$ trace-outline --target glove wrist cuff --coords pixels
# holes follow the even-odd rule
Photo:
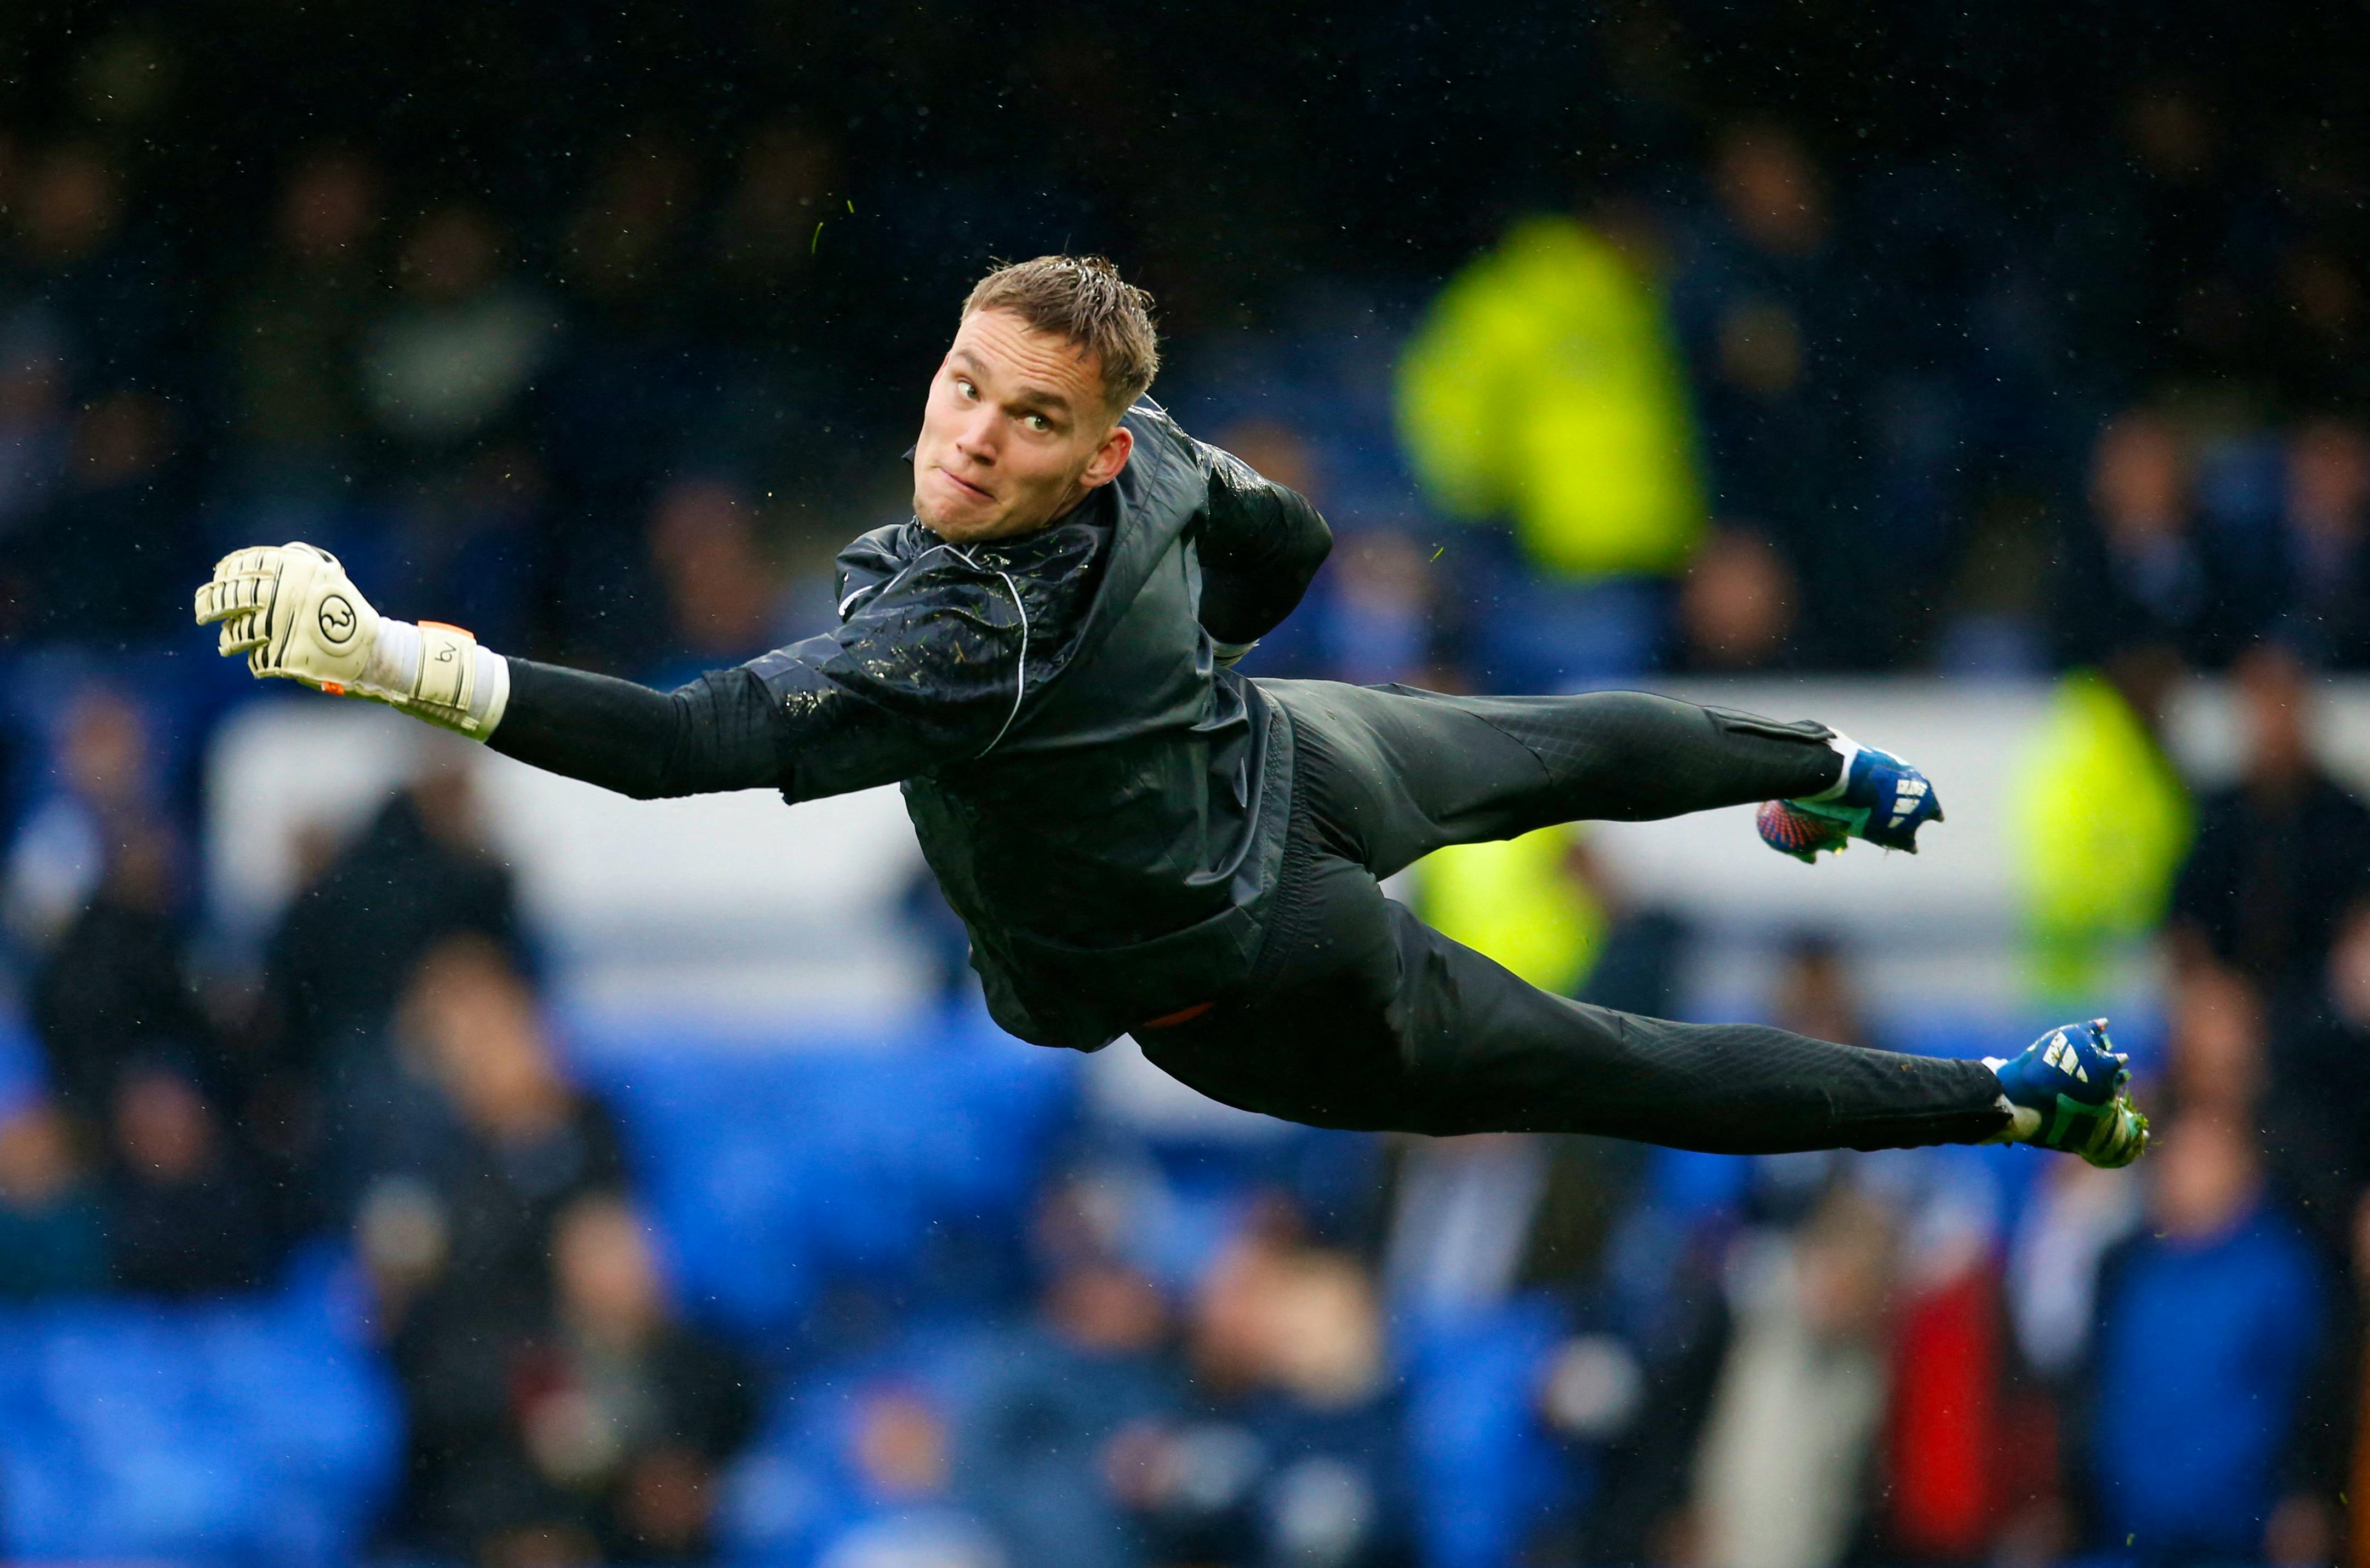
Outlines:
[[[500,719],[510,689],[506,661],[480,646],[468,630],[441,623],[383,620],[362,694],[373,696],[409,715],[476,739],[483,739]]]

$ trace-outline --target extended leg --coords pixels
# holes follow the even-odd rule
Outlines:
[[[1817,1040],[1766,1025],[1685,1024],[1639,1017],[1562,999],[1530,986],[1482,956],[1448,940],[1395,904],[1391,908],[1403,965],[1394,1033],[1409,1070],[1409,1106],[1434,1133],[1504,1130],[1594,1132],[1689,1149],[1742,1153],[1832,1148],[1877,1149],[1979,1141],[2008,1125],[1998,1081],[1982,1062],[1914,1057]]]
[[[1388,876],[1442,845],[1512,837],[1552,823],[1583,819],[1646,820],[1730,805],[1812,795],[1835,784],[1842,762],[1824,725],[1777,722],[1639,692],[1602,692],[1566,697],[1458,697],[1399,688],[1363,688],[1327,682],[1261,682],[1294,720],[1296,766],[1308,808],[1328,837],[1378,876]]]
[[[1280,950],[1248,990],[1184,1025],[1137,1033],[1148,1058],[1188,1083],[1229,1104],[1316,1125],[1448,1134],[1496,1131],[1591,1133],[1718,1152],[1747,1153],[1983,1141],[2009,1125],[1998,1079],[1980,1062],[1911,1057],[1820,1041],[1766,1026],[1687,1024],[1637,1017],[1551,996],[1428,927],[1382,895],[1362,867],[1324,855],[1292,893]]]

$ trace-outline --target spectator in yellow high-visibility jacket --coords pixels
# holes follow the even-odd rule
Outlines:
[[[1434,302],[1401,360],[1397,391],[1400,431],[1414,469],[1433,504],[1458,520],[1507,521],[1527,566],[1575,616],[1570,628],[1538,627],[1547,635],[1590,635],[1582,620],[1618,612],[1622,592],[1648,587],[1659,632],[1659,589],[1685,568],[1706,532],[1706,504],[1696,435],[1682,371],[1658,289],[1632,258],[1641,246],[1616,242],[1617,226],[1540,215],[1519,222],[1498,246],[1465,268]],[[1524,606],[1526,618],[1537,624],[1541,606]]]
[[[1436,928],[1484,954],[1531,984],[1559,995],[1577,995],[1594,966],[1608,929],[1607,910],[1570,864],[1580,830],[1567,823],[1510,840],[1455,845],[1432,853],[1414,868],[1421,913]]]
[[[2079,670],[2061,679],[2042,726],[2024,750],[2009,784],[2009,807],[2035,992],[2049,1001],[2095,994],[2110,958],[2155,932],[2165,916],[2176,876],[2192,834],[2193,810],[2187,788],[2162,750],[2156,727],[2165,676],[2158,667],[2164,649],[2127,650],[2110,661],[2107,673]]]

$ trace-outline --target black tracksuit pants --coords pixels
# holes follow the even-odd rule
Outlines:
[[[1814,794],[1835,783],[1838,764],[1822,726],[1786,725],[1630,692],[1544,698],[1455,697],[1405,689],[1261,681],[1292,720],[1295,758],[1288,845],[1261,951],[1250,979],[1187,1022],[1135,1032],[1147,1058],[1183,1082],[1226,1104],[1317,1126],[1447,1134],[1495,1131],[1583,1132],[1736,1154],[1978,1141],[2004,1127],[1997,1082],[1980,1062],[1919,1058],[1829,1043],[1756,1024],[1687,1024],[1630,1015],[1548,994],[1427,926],[1380,890],[1379,881],[1442,845],[1500,839],[1571,819],[1653,819],[1732,804]]]

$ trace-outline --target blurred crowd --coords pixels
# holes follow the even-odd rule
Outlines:
[[[466,623],[495,646],[658,677],[735,658],[828,621],[823,578],[836,545],[903,506],[896,453],[961,289],[992,250],[1106,248],[1165,298],[1173,370],[1160,391],[1202,435],[1245,447],[1308,488],[1354,547],[1303,635],[1274,665],[1544,690],[1669,669],[2050,670],[2145,639],[2210,668],[2266,634],[2338,668],[2366,659],[2364,164],[2306,62],[2216,55],[2162,17],[2163,37],[2068,104],[2054,33],[1998,64],[1985,100],[2019,129],[1990,140],[1890,97],[1834,116],[1729,77],[1719,18],[1639,0],[1501,37],[1467,40],[1455,68],[1524,85],[1421,128],[1400,114],[1311,97],[1295,159],[1243,138],[1202,76],[1280,65],[1239,47],[1254,10],[1205,5],[1178,51],[1079,23],[1016,63],[1015,116],[1099,132],[1130,158],[1034,157],[982,127],[925,8],[864,40],[746,6],[691,24],[664,60],[642,59],[631,27],[574,41],[586,84],[529,137],[488,109],[474,57],[401,75],[414,41],[374,15],[316,39],[296,19],[247,41],[293,55],[282,89],[306,109],[285,120],[236,97],[266,55],[226,57],[230,36],[141,11],[77,32],[26,17],[0,34],[44,83],[0,132],[0,640],[165,647],[186,578],[225,544],[302,533],[332,545],[396,612]],[[557,17],[527,5],[484,21],[489,50],[530,55]],[[1324,184],[1326,168],[1396,170],[1408,200],[1351,201]],[[1369,70],[1412,72],[1427,45],[1375,17]],[[1874,41],[1899,74],[1950,73],[1913,27]],[[443,89],[448,114],[431,129],[411,99]],[[2292,111],[2255,111],[2284,68]],[[1771,23],[1770,59],[1813,45]],[[1164,100],[1178,122],[1156,135],[1142,105]]]
[[[2370,670],[2370,439],[2361,141],[2307,60],[2181,46],[2177,14],[2101,81],[2093,45],[2034,5],[2008,8],[2035,42],[1971,86],[1914,18],[1872,30],[1864,82],[1782,24],[1649,3],[1466,29],[1409,5],[1338,19],[1338,72],[1280,47],[1269,6],[1152,7],[1156,27],[1061,19],[981,94],[953,6],[861,22],[755,3],[588,23],[554,6],[386,7],[252,27],[223,6],[0,17],[0,54],[26,92],[0,113],[0,906],[28,1070],[0,1082],[0,1294],[27,1322],[61,1301],[217,1302],[269,1290],[326,1238],[404,1414],[397,1470],[359,1543],[386,1561],[527,1565],[722,1559],[848,1568],[1342,1568],[2096,1561],[2369,1562],[2370,810],[2318,760],[2312,695],[2325,674]],[[1916,670],[2054,681],[2045,768],[2016,799],[2039,990],[2080,991],[2111,941],[2162,956],[2164,1027],[2134,1038],[2161,1149],[2127,1175],[2009,1150],[1725,1162],[1566,1139],[1209,1140],[1145,1129],[1082,1095],[951,1272],[826,1279],[794,1314],[753,1319],[716,1291],[789,1266],[754,1239],[684,1287],[696,1210],[627,1077],[596,1077],[555,1026],[511,878],[473,826],[467,769],[436,760],[350,838],[305,837],[297,895],[253,953],[209,924],[199,898],[203,747],[248,686],[187,624],[187,592],[224,547],[301,537],[332,547],[389,612],[465,623],[492,646],[670,682],[827,626],[831,553],[905,505],[898,452],[960,290],[992,254],[1102,247],[1161,295],[1173,361],[1158,392],[1191,428],[1318,501],[1340,543],[1308,604],[1251,657],[1259,672],[1544,692],[1658,674]],[[1548,835],[1430,867],[1416,892],[1434,921],[1552,989],[1651,1013],[1676,1008],[1685,925],[1608,879],[1582,838]],[[1881,1045],[1833,940],[1794,946],[1766,1011],[1806,1033]],[[2225,789],[2184,779],[2165,738],[2170,700],[2193,671],[2227,677],[2246,762]],[[1815,57],[1835,105],[1747,77]],[[0,1525],[23,1483],[0,1431]]]
[[[320,1237],[346,1256],[359,1333],[400,1394],[400,1460],[358,1544],[394,1562],[767,1562],[845,1568],[1132,1568],[1537,1564],[2358,1561],[2370,1460],[2370,810],[2321,770],[2299,665],[2261,654],[2241,669],[2246,772],[2200,799],[2157,940],[2167,959],[2162,1025],[2128,1034],[2160,1145],[2130,1173],[2012,1149],[1721,1159],[1572,1138],[1426,1139],[1170,1127],[1076,1089],[1083,1064],[981,1040],[955,1007],[942,1042],[871,1061],[888,1099],[817,1097],[827,1058],[779,1109],[724,1080],[664,1138],[650,1113],[700,1061],[589,1063],[555,1032],[508,875],[477,833],[468,770],[438,754],[347,841],[316,843],[249,991],[201,986],[156,843],[121,851],[35,967],[29,991],[41,1070],[10,1089],[0,1131],[0,1295],[21,1309],[107,1294],[188,1303],[266,1290]],[[1507,923],[1499,884],[1444,860],[1412,890],[1432,917],[1558,989],[1617,1006],[1666,1011],[1685,924],[1616,887],[1580,838],[1481,852],[1546,856]],[[1766,1015],[1819,1037],[1919,1049],[1862,1008],[1848,948],[1805,933],[1779,966]],[[999,1150],[928,1084],[1011,1051],[1065,1074],[1067,1109]],[[802,1142],[824,1167],[880,1144],[788,1231],[757,1216]],[[936,1219],[894,1162],[1004,1162],[1009,1201],[973,1192]],[[794,1239],[814,1225],[848,1230],[842,1257]]]

